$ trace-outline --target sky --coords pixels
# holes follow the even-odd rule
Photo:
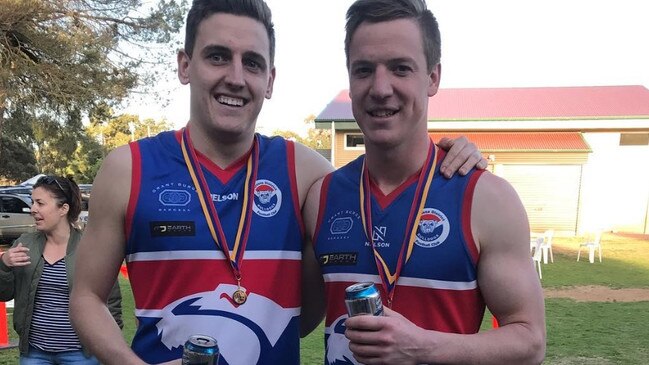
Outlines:
[[[624,85],[649,85],[649,0],[428,0],[427,4],[438,20],[442,39],[442,67],[441,88],[544,87]],[[352,0],[266,0],[272,12],[276,33],[276,76],[272,98],[266,101],[257,122],[257,131],[267,134],[279,129],[305,134],[308,127],[303,121],[312,114],[318,115],[337,94],[348,87],[344,50],[345,13]],[[170,82],[161,82],[159,88],[170,92],[171,101],[166,105],[155,101],[133,102],[125,111],[145,117],[166,118],[177,128],[184,126],[189,118],[189,87],[180,85],[175,76],[175,69],[169,69]],[[169,56],[175,63],[175,55]]]

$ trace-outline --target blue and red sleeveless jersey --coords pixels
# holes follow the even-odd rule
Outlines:
[[[448,180],[438,173],[443,158],[441,154],[423,210],[411,256],[403,268],[394,290],[392,308],[422,328],[446,332],[467,334],[478,332],[484,314],[485,306],[477,284],[477,264],[479,255],[470,231],[470,212],[473,190],[481,171],[472,171],[464,177],[456,176]],[[370,242],[367,238],[361,218],[359,191],[364,155],[347,165],[328,175],[323,182],[319,215],[314,238],[315,251],[323,273],[327,298],[327,310],[325,325],[325,364],[356,364],[344,334],[344,322],[347,317],[344,301],[346,287],[357,282],[375,282],[386,305],[387,293],[381,283]],[[372,232],[374,244],[393,274],[406,233],[406,227],[417,184],[417,176],[414,176],[386,197],[375,187],[371,188]]]
[[[220,364],[299,364],[299,328],[302,240],[304,231],[297,194],[293,143],[278,137],[272,138],[256,135],[259,142],[259,165],[257,179],[251,196],[254,200],[249,234],[241,268],[241,285],[249,295],[245,304],[237,305],[231,297],[237,286],[229,261],[213,240],[181,151],[180,132],[176,130],[130,144],[133,159],[132,186],[126,221],[126,259],[134,297],[138,327],[132,343],[133,350],[147,363],[156,363],[180,358],[183,344],[193,334],[209,335],[217,339],[221,355]],[[233,246],[242,208],[246,169],[244,163],[229,176],[199,153],[199,160],[228,243]]]

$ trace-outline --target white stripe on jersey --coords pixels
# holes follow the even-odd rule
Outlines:
[[[454,290],[471,290],[477,288],[477,281],[464,282],[452,281],[446,281],[407,277],[401,277],[398,278],[397,286],[409,286],[435,289]],[[372,282],[376,284],[381,284],[381,281],[378,275],[346,273],[331,273],[323,275],[325,282]]]
[[[169,251],[141,252],[125,256],[128,262],[149,261],[191,260],[225,260],[225,256],[222,251],[212,250],[192,250],[178,251]],[[302,255],[300,251],[291,251],[255,250],[253,251],[246,251],[244,254],[244,259],[269,260],[283,259],[284,260],[300,260]]]

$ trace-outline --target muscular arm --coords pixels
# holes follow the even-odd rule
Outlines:
[[[537,364],[542,362],[545,354],[545,325],[543,293],[529,254],[529,225],[525,211],[516,193],[509,183],[489,173],[484,173],[476,185],[471,215],[474,236],[480,247],[480,259],[478,267],[478,284],[488,307],[498,320],[500,325],[498,329],[467,336],[457,335],[447,335],[440,338],[440,344],[435,346],[434,362],[472,364]]]
[[[315,256],[311,240],[319,205],[319,194],[322,177],[333,170],[331,164],[314,151],[296,142],[295,155],[298,190],[301,207],[306,230],[302,253],[302,293],[301,327],[300,332],[302,337],[306,336],[318,326],[324,316],[325,307],[324,294],[324,284],[319,265]]]
[[[408,364],[431,363],[458,364],[540,364],[545,356],[545,327],[543,293],[529,254],[529,226],[523,206],[512,187],[505,181],[489,173],[484,173],[476,185],[471,215],[473,235],[480,247],[480,260],[478,266],[478,284],[488,307],[498,320],[500,325],[498,329],[467,335],[446,333],[425,330],[415,325],[399,314],[386,308],[384,317],[360,316],[348,319],[346,335],[350,340],[350,347],[358,361],[377,364]]]
[[[131,174],[131,159],[129,146],[122,146],[110,153],[105,160],[94,182],[89,213],[89,222],[82,237],[77,253],[74,283],[70,301],[70,314],[72,323],[82,342],[105,364],[145,364],[131,350],[124,340],[120,329],[108,310],[106,303],[124,258],[124,220],[130,192]]]

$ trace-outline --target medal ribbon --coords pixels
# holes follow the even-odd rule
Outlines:
[[[396,283],[404,266],[410,258],[416,238],[416,234],[429,190],[432,182],[437,162],[438,153],[435,144],[431,142],[426,161],[419,176],[404,235],[404,239],[402,243],[396,268],[394,273],[391,272],[387,264],[378,251],[373,240],[371,193],[369,173],[364,160],[362,168],[360,186],[360,213],[365,233],[371,245],[373,252],[378,272],[385,290],[388,295],[388,305],[390,308],[396,287]]]
[[[256,181],[259,161],[259,150],[257,137],[255,136],[252,149],[247,164],[246,178],[244,188],[242,209],[233,247],[229,247],[223,230],[207,183],[194,148],[189,136],[188,128],[184,128],[181,140],[181,147],[184,159],[193,182],[210,232],[216,244],[228,259],[234,276],[239,287],[241,278],[241,267],[250,228],[253,197],[249,196],[253,189]]]

